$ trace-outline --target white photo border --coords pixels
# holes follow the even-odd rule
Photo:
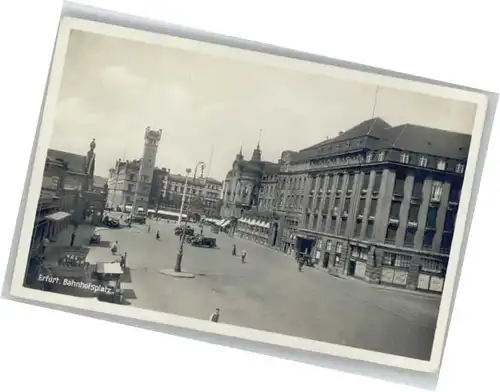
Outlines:
[[[62,17],[58,32],[41,121],[40,131],[34,154],[30,185],[27,194],[27,203],[23,215],[22,225],[10,291],[11,296],[34,301],[48,303],[162,324],[291,348],[424,372],[433,373],[439,370],[459,267],[459,256],[464,236],[467,215],[470,205],[473,184],[485,121],[488,102],[488,95],[457,88],[439,86],[335,66],[252,51],[163,34],[71,17]],[[477,104],[467,165],[446,277],[441,299],[430,360],[426,361],[285,335],[218,323],[131,307],[126,307],[28,288],[23,286],[35,216],[41,187],[46,156],[51,138],[70,34],[72,30],[76,30],[210,55],[241,60],[256,64],[291,69],[312,74],[321,74],[353,81],[462,101]]]

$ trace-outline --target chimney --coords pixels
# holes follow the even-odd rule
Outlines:
[[[340,131],[339,133],[339,137],[340,136],[344,134],[344,131]]]

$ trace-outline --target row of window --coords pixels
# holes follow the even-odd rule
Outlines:
[[[369,163],[375,161],[375,160],[381,162],[385,160],[386,156],[386,151],[380,151],[376,153],[372,152],[368,152],[366,155],[366,162]],[[447,171],[448,164],[445,159],[439,159],[436,163],[436,169],[443,171]],[[404,151],[400,153],[400,162],[406,164],[410,164],[410,153]],[[429,163],[428,157],[424,155],[420,155],[418,159],[418,164],[419,166],[427,168]],[[459,162],[455,164],[454,172],[461,174],[464,174],[465,167],[464,163]]]
[[[347,218],[349,213],[350,203],[350,199],[346,199],[343,207],[341,216],[338,215],[340,200],[336,198],[330,222],[325,213],[321,216],[310,214],[306,214],[306,227],[311,230],[317,230],[321,232],[337,232],[337,226],[339,235],[346,235],[347,225]],[[370,203],[368,215],[371,219],[367,219],[366,230],[363,236],[361,232],[364,213],[365,209],[366,199],[360,199],[357,214],[358,219],[355,224],[353,237],[360,238],[371,239],[373,235],[374,218],[376,214],[378,199],[372,199]],[[409,209],[407,219],[407,224],[404,241],[404,246],[410,247],[414,247],[415,243],[415,235],[419,222],[420,204],[412,204]],[[430,205],[427,211],[423,244],[423,249],[432,249],[435,232],[437,225],[438,207]],[[457,210],[452,208],[446,210],[443,228],[443,237],[441,243],[441,250],[444,254],[450,249],[457,214]],[[396,235],[400,221],[401,205],[401,201],[394,201],[391,205],[388,227],[385,242],[391,244],[396,243]]]

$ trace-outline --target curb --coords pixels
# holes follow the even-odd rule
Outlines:
[[[400,292],[406,294],[422,297],[437,299],[441,299],[441,295],[436,293],[431,293],[418,291],[408,290],[390,287],[391,286],[378,285],[370,284],[370,286],[376,289],[381,290],[396,292]]]
[[[330,273],[325,269],[314,266],[313,268],[318,271],[322,272],[331,276],[335,278],[344,280],[345,281],[352,281],[356,283],[365,284],[375,289],[402,293],[421,297],[437,299],[441,298],[441,295],[436,293],[432,293],[403,289],[398,288],[389,286],[381,285],[365,282],[365,281],[340,275],[334,275]]]

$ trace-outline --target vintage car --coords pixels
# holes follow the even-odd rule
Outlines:
[[[215,248],[216,246],[216,239],[214,238],[206,237],[199,235],[198,235],[191,240],[191,245],[199,247],[204,247]]]
[[[105,226],[112,228],[118,228],[120,227],[120,223],[118,219],[106,215],[103,219],[103,221],[102,221]]]
[[[138,214],[134,214],[134,215],[127,217],[128,218],[124,221],[129,224],[131,220],[131,223],[138,223],[142,225],[144,225],[146,222],[146,216],[144,215]]]
[[[100,244],[101,240],[101,235],[99,230],[97,229],[95,229],[92,234],[89,241],[90,244]]]
[[[217,226],[211,226],[211,232],[215,234],[218,234],[220,231],[219,227]]]

